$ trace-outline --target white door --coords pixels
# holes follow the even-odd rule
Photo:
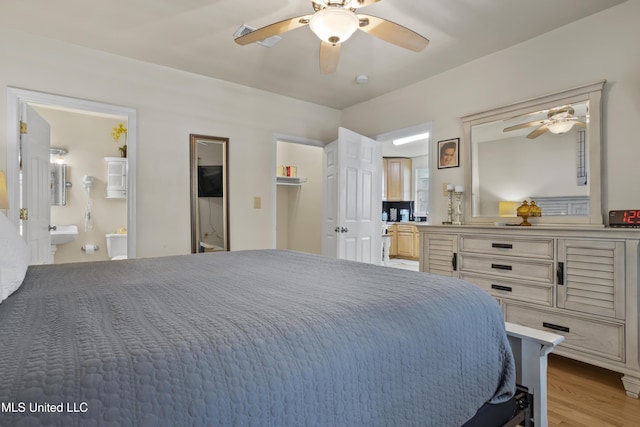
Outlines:
[[[34,110],[26,104],[22,104],[22,112],[21,117],[22,127],[20,144],[22,164],[21,207],[26,210],[27,219],[21,220],[22,234],[28,244],[30,251],[30,264],[42,264],[51,262],[51,241],[49,232],[50,214],[50,128],[48,123]]]
[[[381,224],[380,220],[381,202],[381,169],[381,143],[344,128],[339,128],[339,139],[326,146],[323,155],[323,246],[322,253],[327,256],[369,263],[380,264],[382,255],[381,244]]]

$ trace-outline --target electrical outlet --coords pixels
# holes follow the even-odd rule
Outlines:
[[[255,197],[254,198],[254,208],[256,209],[260,209],[261,207],[261,197],[257,196]]]
[[[209,237],[209,233],[204,233],[204,239],[207,239]]]

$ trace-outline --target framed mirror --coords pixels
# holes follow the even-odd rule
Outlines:
[[[68,186],[66,178],[67,164],[51,163],[49,168],[50,174],[50,204],[53,206],[65,206],[67,202],[67,186]]]
[[[190,171],[191,193],[191,253],[226,251],[230,250],[229,241],[228,148],[229,139],[202,135],[190,134]]]
[[[597,82],[465,117],[463,117],[465,143],[462,163],[465,168],[464,216],[467,223],[521,222],[516,218],[516,209],[525,200],[534,200],[542,209],[542,216],[535,221],[544,224],[565,224],[602,225],[600,160],[601,144],[601,94],[605,80]]]

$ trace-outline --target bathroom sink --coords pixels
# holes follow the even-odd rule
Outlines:
[[[77,239],[78,235],[78,227],[75,225],[57,225],[55,230],[50,231],[52,245],[58,245],[68,243]]]

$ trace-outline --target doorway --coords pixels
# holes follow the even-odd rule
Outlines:
[[[276,248],[318,254],[322,253],[322,162],[323,148],[319,145],[288,140],[278,139],[276,143],[276,215]]]
[[[119,148],[125,143],[126,135],[121,135],[116,142],[112,134],[115,128],[129,129],[125,117],[112,117],[65,110],[54,107],[33,105],[33,109],[50,125],[50,139],[52,173],[59,168],[64,168],[65,179],[59,183],[60,193],[64,196],[51,201],[50,214],[50,224],[57,228],[53,232],[57,237],[63,228],[75,225],[77,232],[75,238],[65,243],[56,244],[52,241],[52,263],[56,264],[76,262],[100,261],[109,259],[105,235],[116,234],[121,238],[128,234],[127,223],[127,200],[126,189],[121,186],[126,183],[126,158],[122,158]],[[113,250],[111,256],[127,256],[126,252],[116,254]],[[119,183],[121,191],[115,190]]]
[[[92,117],[108,119],[125,124],[128,130],[126,137],[127,153],[126,166],[127,170],[126,189],[126,203],[124,219],[120,221],[118,226],[112,226],[108,231],[118,231],[118,229],[126,229],[127,235],[127,254],[129,258],[135,257],[136,251],[135,225],[136,153],[136,112],[131,108],[107,104],[16,88],[7,88],[8,107],[7,112],[8,133],[7,140],[7,180],[10,204],[8,216],[16,226],[20,226],[20,210],[23,206],[23,196],[20,181],[21,168],[20,137],[20,126],[22,109],[24,104],[58,116],[64,112],[70,115],[76,114],[80,117]],[[109,128],[107,137],[112,145],[111,150],[114,156],[119,156],[118,148],[120,144],[113,140],[111,133],[113,129]],[[106,244],[105,240],[89,242],[106,253]],[[83,175],[74,192],[76,196],[86,191],[82,186]],[[106,163],[99,172],[102,179],[106,180],[107,168]],[[81,218],[74,220],[82,230],[84,226]],[[65,141],[52,141],[52,145],[61,145]],[[95,138],[91,138],[86,144],[95,143]],[[93,212],[94,217],[100,213]],[[105,197],[103,192],[99,197]],[[95,260],[91,257],[88,261]],[[48,203],[48,200],[40,202]]]

